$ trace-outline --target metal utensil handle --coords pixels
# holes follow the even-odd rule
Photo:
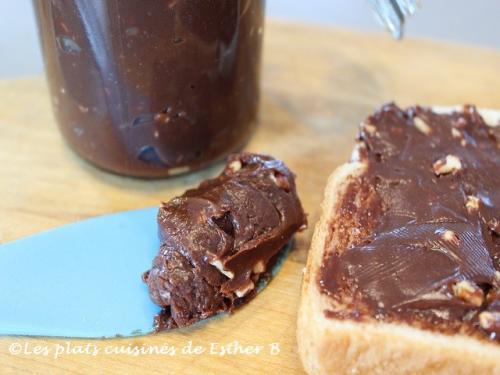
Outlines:
[[[419,7],[419,3],[418,0],[368,0],[374,10],[379,21],[390,31],[394,38],[399,39],[403,38],[405,18],[416,12]]]

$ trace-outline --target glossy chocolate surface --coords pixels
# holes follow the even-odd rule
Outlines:
[[[194,169],[220,158],[243,145],[251,133],[256,122],[259,98],[259,76],[264,10],[264,0],[129,0],[107,1],[85,0],[34,0],[55,117],[65,138],[77,153],[99,166],[117,173],[146,177],[161,177]]]
[[[370,316],[380,320],[414,320],[424,327],[446,331],[462,330],[500,341],[500,173],[499,128],[492,128],[485,123],[474,107],[466,106],[463,111],[444,115],[419,107],[402,110],[393,104],[385,106],[362,124],[359,140],[360,161],[367,164],[367,170],[350,185],[341,205],[341,216],[353,221],[357,235],[352,236],[345,251],[339,253],[334,247],[322,266],[319,281],[322,291],[340,300],[350,298],[352,311],[359,317]]]
[[[231,156],[225,169],[218,177],[202,182],[198,188],[186,191],[183,195],[163,204],[158,213],[158,219],[161,248],[153,263],[152,269],[144,275],[154,302],[164,308],[155,323],[158,330],[189,325],[223,311],[229,311],[247,301],[256,291],[257,284],[261,277],[267,277],[279,252],[291,239],[294,233],[306,225],[306,219],[296,192],[294,176],[282,162],[267,156],[244,153]]]

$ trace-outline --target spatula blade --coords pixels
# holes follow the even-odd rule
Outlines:
[[[153,318],[160,308],[151,302],[146,285],[141,281],[141,274],[149,268],[159,246],[156,219],[157,207],[107,215],[78,222],[0,246],[0,335],[13,335],[79,337],[92,338],[141,335],[152,331]]]

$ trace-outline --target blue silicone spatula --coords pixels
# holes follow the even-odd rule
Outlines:
[[[151,302],[146,285],[141,280],[142,273],[149,269],[159,246],[156,219],[157,207],[107,215],[82,221],[9,243],[0,246],[0,335],[19,335],[97,338],[146,334],[153,330],[153,319],[160,309]]]

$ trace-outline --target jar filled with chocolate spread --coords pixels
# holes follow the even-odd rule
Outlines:
[[[256,122],[259,98],[259,74],[265,0],[33,0],[37,17],[54,112],[63,136],[78,154],[100,167],[121,174],[144,177],[163,177],[196,169],[220,158],[242,146],[250,135]]]

